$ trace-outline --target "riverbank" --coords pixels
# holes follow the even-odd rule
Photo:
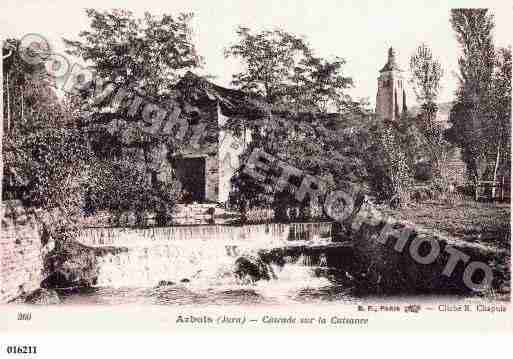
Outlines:
[[[463,200],[453,204],[446,204],[433,201],[414,204],[397,209],[382,208],[383,212],[399,220],[412,222],[429,229],[433,229],[444,235],[469,243],[485,246],[498,253],[493,269],[502,275],[504,281],[499,290],[487,294],[495,299],[506,299],[510,297],[511,240],[510,224],[511,208],[509,203],[476,202],[472,200]]]
[[[330,239],[333,232],[329,223],[307,223],[252,225],[238,227],[217,225],[155,228],[93,228],[81,231],[77,238],[55,242],[54,248],[44,255],[44,274],[40,290],[34,294],[35,302],[47,302],[40,299],[47,290],[72,290],[90,288],[146,287],[153,288],[160,282],[171,283],[171,291],[189,282],[201,291],[221,287],[222,291],[241,290],[254,290],[253,286],[243,287],[234,276],[233,264],[244,254],[258,255],[268,265],[273,265],[273,280],[253,279],[263,288],[296,285],[303,291],[310,292],[312,283],[318,286],[314,293],[326,299],[349,293],[359,298],[371,295],[442,295],[451,294],[470,296],[477,295],[492,299],[508,300],[510,293],[509,204],[461,203],[450,206],[433,202],[391,210],[381,207],[381,211],[394,218],[394,229],[404,228],[403,220],[414,224],[415,235],[411,236],[401,252],[394,249],[395,241],[389,239],[385,245],[376,242],[376,235],[382,228],[384,222],[377,226],[364,225],[343,243],[336,238]],[[441,275],[448,262],[447,247],[453,247],[470,257],[468,262],[479,261],[488,264],[495,274],[492,289],[483,294],[470,291],[462,282],[464,266],[459,264],[450,278]],[[439,244],[441,256],[429,265],[415,262],[411,257],[411,241],[416,238],[423,240],[432,238]],[[365,203],[359,210],[359,219],[377,215],[370,203]],[[25,296],[31,293],[25,289]]]
[[[498,248],[509,250],[511,241],[510,224],[511,207],[509,203],[485,203],[472,201],[462,201],[453,205],[449,205],[434,201],[411,205],[398,209],[382,209],[383,212],[400,220],[412,222],[425,227],[435,229],[443,234],[469,242],[477,242],[481,244]]]

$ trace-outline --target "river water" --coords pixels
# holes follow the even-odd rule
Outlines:
[[[181,305],[256,305],[260,304],[267,305],[271,304],[284,305],[304,303],[313,304],[334,301],[354,302],[355,298],[350,295],[347,287],[336,285],[325,278],[315,277],[311,269],[300,266],[287,266],[278,275],[278,279],[273,279],[269,281],[260,281],[253,284],[240,284],[233,281],[215,281],[211,283],[199,283],[193,282],[176,284],[169,286],[99,286],[90,290],[64,295],[64,304],[158,304]]]
[[[81,240],[86,244],[97,247],[109,245],[124,248],[122,252],[98,257],[99,273],[96,287],[82,292],[64,293],[64,304],[116,304],[227,305],[239,304],[243,305],[317,303],[335,301],[355,301],[350,293],[351,286],[338,284],[329,278],[326,259],[321,252],[311,256],[307,251],[294,256],[284,255],[279,264],[270,264],[269,269],[273,275],[270,280],[244,281],[236,275],[234,266],[237,258],[248,255],[256,256],[259,251],[280,248],[303,248],[318,247],[331,242],[331,231],[326,225],[311,224],[280,225],[276,224],[234,228],[219,226],[179,228],[147,231],[112,230],[107,233],[105,229],[89,231]]]

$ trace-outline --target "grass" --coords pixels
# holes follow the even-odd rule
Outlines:
[[[511,207],[509,203],[490,203],[476,202],[472,200],[462,200],[452,204],[446,204],[439,202],[431,201],[413,204],[395,210],[385,209],[386,213],[393,216],[398,219],[410,221],[424,226],[428,228],[433,228],[445,234],[470,242],[478,242],[494,248],[510,250],[511,235],[510,230],[510,217]]]
[[[504,253],[497,256],[493,264],[494,269],[498,271],[504,280],[502,285],[485,293],[484,297],[495,300],[510,300],[510,280],[511,240],[510,219],[511,207],[510,203],[477,202],[471,199],[465,198],[450,204],[434,201],[428,201],[420,203],[416,203],[397,209],[383,209],[384,212],[400,220],[404,220],[419,224],[427,228],[433,228],[444,234],[469,242],[476,242]]]

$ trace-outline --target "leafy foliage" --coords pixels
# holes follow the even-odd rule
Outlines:
[[[448,190],[449,184],[447,169],[447,163],[451,146],[446,139],[444,134],[445,130],[442,124],[436,121],[438,109],[437,101],[440,89],[440,83],[444,72],[441,64],[434,56],[430,48],[426,44],[421,44],[417,49],[416,53],[410,58],[410,68],[412,75],[410,82],[413,86],[418,102],[421,106],[421,110],[416,119],[416,122],[423,136],[422,143],[426,147],[424,152],[430,163],[436,187],[444,192]]]
[[[107,210],[114,213],[114,225],[120,225],[119,221],[123,212],[132,212],[136,214],[137,225],[144,225],[144,214],[150,212],[157,212],[157,223],[166,224],[180,191],[180,187],[178,183],[171,181],[165,181],[152,180],[151,175],[147,172],[146,163],[139,161],[134,163],[129,157],[119,158],[114,158],[108,161],[99,161],[95,167],[96,175],[91,177],[92,181],[86,185],[87,192],[86,201],[86,208],[90,210]]]
[[[416,128],[412,123],[407,115],[403,115],[399,123],[393,122],[384,122],[376,121],[375,125],[371,128],[369,134],[373,149],[373,159],[369,159],[374,172],[373,175],[373,181],[374,185],[378,190],[378,198],[388,202],[393,206],[399,206],[409,203],[410,199],[410,192],[413,182],[413,174],[412,169],[419,152],[418,132]]]
[[[434,57],[430,48],[425,44],[421,44],[417,49],[415,54],[410,59],[410,68],[412,75],[410,82],[411,83],[417,98],[417,101],[422,104],[431,104],[436,102],[440,89],[440,81],[443,76],[443,69],[441,63]]]
[[[490,171],[490,163],[494,161],[498,145],[497,140],[498,118],[497,113],[492,105],[493,93],[492,92],[496,59],[492,31],[494,27],[493,16],[485,9],[452,9],[451,14],[451,23],[462,51],[462,55],[459,59],[460,77],[460,84],[457,95],[457,100],[451,111],[450,120],[453,124],[452,133],[452,139],[463,148],[463,158],[467,165],[471,178],[479,180],[485,177]]]
[[[157,96],[169,93],[171,85],[175,83],[178,78],[177,71],[190,69],[199,66],[202,60],[197,54],[191,40],[192,31],[189,24],[194,14],[180,14],[177,18],[166,14],[158,17],[146,12],[143,18],[135,18],[132,12],[120,9],[108,11],[100,11],[93,9],[87,9],[86,13],[90,20],[90,30],[80,32],[79,36],[83,41],[75,41],[63,39],[68,48],[67,53],[81,58],[92,66],[99,78],[105,81],[110,81],[143,91],[150,96]]]
[[[492,85],[492,101],[490,105],[495,120],[497,124],[495,130],[495,134],[494,138],[497,139],[500,158],[500,162],[499,169],[507,172],[511,167],[511,116],[512,104],[511,100],[512,88],[512,54],[511,47],[507,48],[502,48],[498,49],[496,58],[497,62]]]
[[[339,57],[329,60],[315,56],[314,52],[304,39],[281,30],[265,31],[255,34],[251,32],[249,28],[241,27],[237,31],[240,40],[226,49],[225,56],[239,58],[243,61],[246,67],[244,71],[233,75],[233,84],[244,91],[255,93],[263,97],[267,103],[272,105],[285,104],[289,110],[323,112],[343,109],[349,105],[352,100],[343,92],[352,85],[352,79],[343,75],[341,70],[346,61]]]
[[[58,210],[59,216],[72,220],[82,207],[82,198],[81,187],[84,172],[91,157],[85,139],[75,125],[74,119],[62,105],[53,91],[50,79],[42,78],[40,68],[26,64],[15,53],[5,61],[4,76],[10,78],[9,85],[4,83],[5,97],[10,97],[9,106],[5,108],[4,118],[9,118],[8,123],[4,122],[3,154],[4,173],[2,199],[20,199],[26,207],[37,207],[46,211]],[[51,231],[56,228],[46,228]],[[71,221],[67,221],[66,227]],[[11,42],[17,43],[16,39]]]
[[[81,57],[96,73],[98,83],[112,83],[142,95],[147,100],[159,105],[175,96],[177,80],[184,71],[201,66],[202,60],[197,54],[191,39],[192,30],[189,24],[193,14],[180,14],[177,18],[170,15],[155,16],[145,12],[144,18],[137,18],[128,10],[99,11],[89,8],[86,12],[90,20],[90,30],[79,33],[80,41],[64,40],[69,54]],[[157,212],[164,222],[170,215],[180,192],[180,186],[170,175],[162,176],[163,171],[154,164],[164,163],[168,152],[173,152],[177,144],[161,136],[142,133],[134,123],[142,120],[139,113],[133,118],[120,111],[113,113],[109,101],[93,104],[87,97],[91,91],[85,91],[78,102],[76,97],[69,103],[77,115],[83,118],[88,141],[95,155],[98,170],[91,172],[91,180],[88,185],[87,207],[91,211],[106,209],[119,215],[123,211],[134,211],[141,217],[142,213],[151,209]],[[153,156],[160,156],[157,161]]]
[[[412,178],[410,168],[418,146],[419,133],[410,133],[416,131],[415,126],[385,123],[362,111],[353,114],[273,113],[271,117],[256,120],[248,125],[253,135],[253,140],[242,157],[242,163],[246,163],[254,149],[259,149],[271,155],[274,159],[268,164],[269,170],[264,182],[245,173],[243,166],[232,180],[234,190],[232,194],[233,204],[243,211],[256,207],[273,208],[278,219],[283,220],[284,214],[288,208],[298,207],[304,216],[308,217],[307,211],[312,200],[314,204],[322,204],[326,198],[311,198],[307,196],[301,204],[296,200],[294,187],[299,187],[305,177],[310,176],[321,181],[325,187],[324,195],[331,190],[343,190],[350,193],[366,193],[381,201],[389,201],[396,197],[399,204],[408,201],[408,192]],[[291,186],[281,186],[277,181],[286,166],[298,169],[299,173],[293,175],[290,180]],[[322,141],[313,140],[322,137]]]
[[[232,83],[244,91],[254,92],[265,98],[268,103],[273,104],[278,102],[285,94],[285,90],[282,85],[287,82],[292,75],[291,71],[299,61],[296,59],[296,55],[304,58],[309,51],[307,46],[302,39],[280,30],[271,31],[267,31],[257,34],[252,34],[249,28],[239,27],[237,34],[240,38],[240,42],[233,45],[225,50],[225,56],[239,57],[246,62],[246,71],[233,75],[234,79]]]

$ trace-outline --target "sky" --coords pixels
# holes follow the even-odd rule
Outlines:
[[[317,55],[325,57],[339,56],[347,60],[343,74],[353,77],[354,85],[350,92],[354,99],[367,98],[375,105],[378,72],[386,62],[388,48],[392,46],[396,49],[398,62],[408,78],[408,66],[409,58],[420,43],[425,42],[441,62],[445,70],[440,97],[441,102],[452,101],[457,84],[457,62],[459,48],[449,22],[450,9],[456,7],[488,7],[495,16],[495,42],[497,46],[511,46],[513,30],[513,2],[500,0],[476,1],[407,0],[403,1],[329,0],[306,1],[300,0],[261,0],[257,1],[229,0],[206,1],[196,0],[122,0],[89,0],[84,2],[64,0],[2,0],[0,7],[0,37],[21,37],[28,33],[36,33],[45,37],[56,52],[63,52],[62,37],[76,40],[79,32],[88,28],[89,24],[84,9],[89,8],[106,9],[121,8],[128,9],[141,16],[146,10],[154,15],[165,13],[193,12],[195,17],[192,23],[194,30],[194,40],[199,53],[205,60],[204,72],[216,76],[214,83],[229,87],[232,74],[242,70],[238,60],[223,58],[224,49],[237,40],[235,30],[240,24],[256,31],[279,28],[292,33],[305,36]],[[408,95],[408,104],[415,105],[414,94],[410,91]]]

